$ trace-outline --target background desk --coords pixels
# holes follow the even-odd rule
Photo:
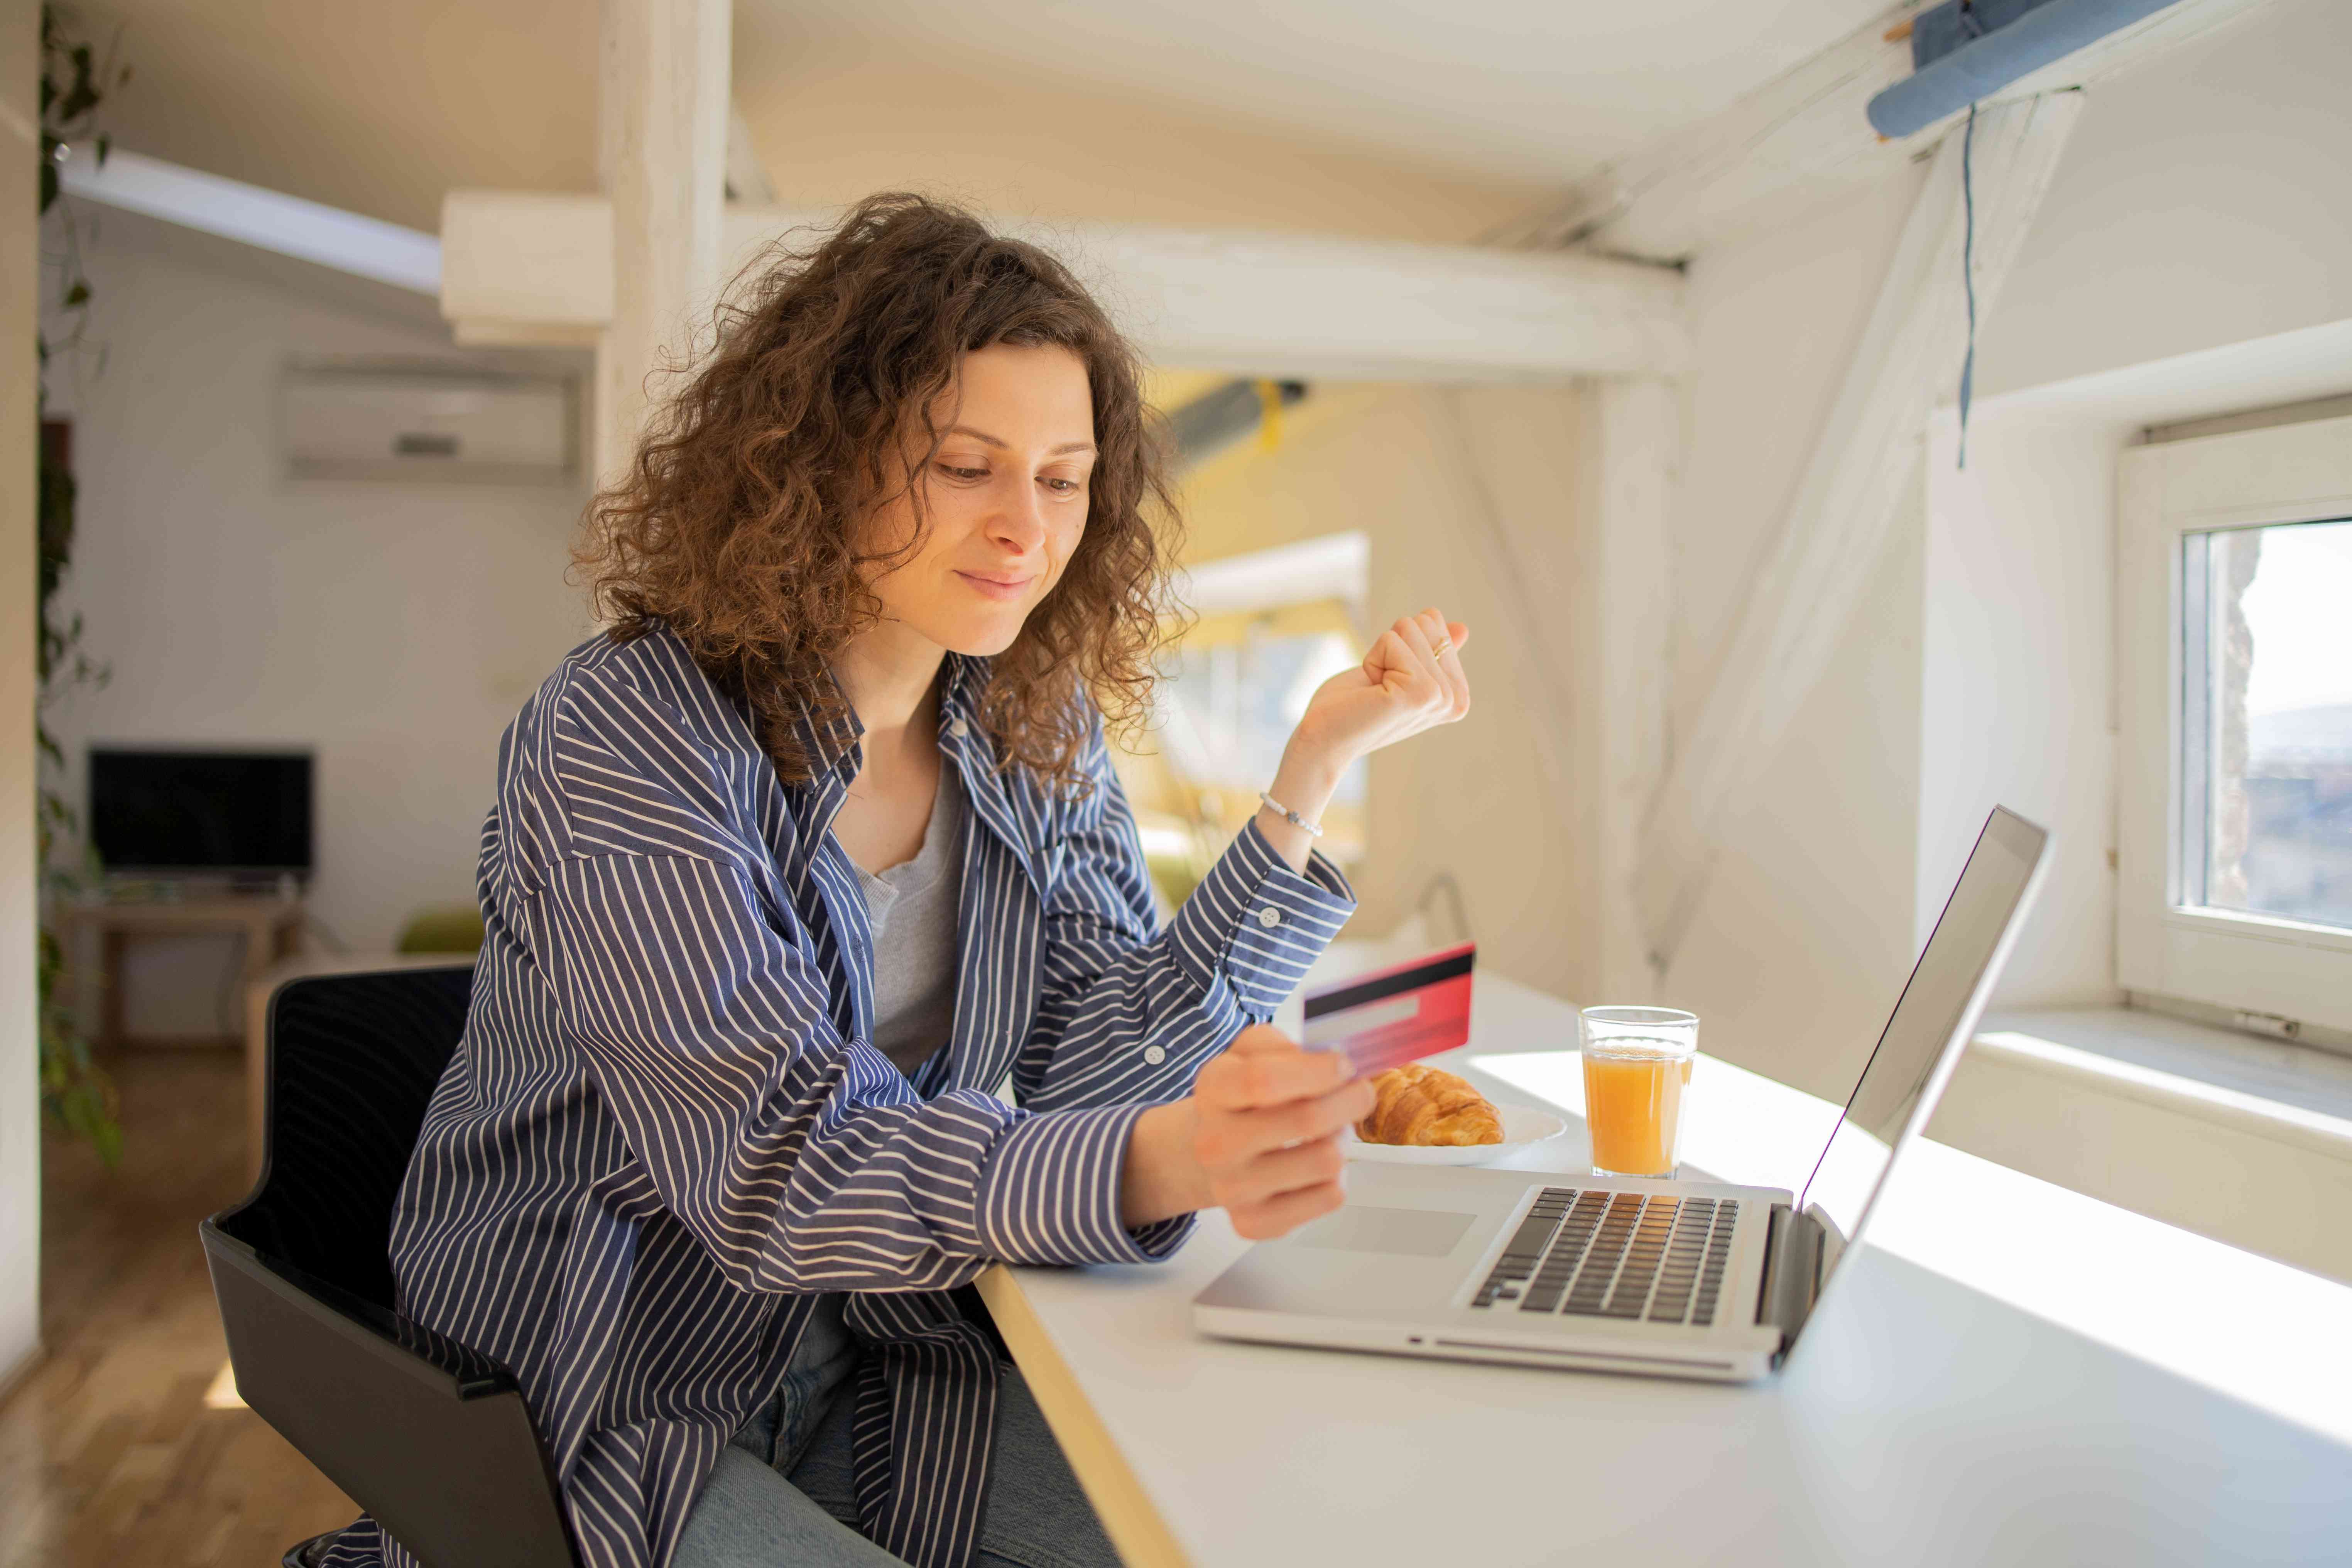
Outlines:
[[[1867,1244],[1851,1259],[1781,1374],[1758,1385],[1727,1386],[1243,1345],[1195,1335],[1190,1300],[1246,1247],[1214,1213],[1176,1260],[1160,1267],[990,1270],[982,1293],[1130,1568],[1321,1563],[1456,1568],[1559,1563],[2032,1564],[2352,1562],[2352,1290],[1930,1143],[1920,1143],[1895,1171]],[[1686,1158],[1726,1180],[1796,1187],[1820,1148],[1837,1109],[1709,1058],[1695,1071]],[[1481,978],[1473,1046],[1441,1064],[1471,1072],[1489,1091],[1582,1110],[1571,1007],[1504,980]],[[1574,1172],[1588,1159],[1580,1120],[1570,1134],[1516,1163]]]
[[[242,980],[249,984],[275,963],[299,951],[305,907],[301,900],[263,896],[216,896],[173,900],[78,902],[63,907],[68,960],[79,964],[83,949],[82,931],[95,931],[100,938],[100,981],[103,992],[97,1041],[116,1047],[127,1043],[123,1001],[123,952],[131,937],[226,933],[242,939]]]

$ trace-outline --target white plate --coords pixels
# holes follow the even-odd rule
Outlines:
[[[1551,1111],[1529,1106],[1495,1100],[1502,1120],[1504,1137],[1501,1142],[1470,1146],[1412,1146],[1367,1143],[1359,1139],[1351,1126],[1341,1136],[1347,1157],[1357,1161],[1435,1166],[1478,1165],[1559,1135],[1566,1131],[1565,1120]]]

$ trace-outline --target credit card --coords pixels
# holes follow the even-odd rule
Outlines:
[[[1465,943],[1367,973],[1360,973],[1305,995],[1303,1044],[1309,1049],[1337,1049],[1349,1057],[1360,1076],[1367,1076],[1468,1043],[1475,943]]]

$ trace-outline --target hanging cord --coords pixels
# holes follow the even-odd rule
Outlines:
[[[1965,469],[1968,426],[1972,395],[1973,367],[1978,321],[1973,261],[1974,214],[1972,181],[1972,142],[1978,105],[1970,103],[1963,146],[1964,243],[1963,268],[1968,314],[1968,338],[1958,392],[1959,423],[1958,468]]]

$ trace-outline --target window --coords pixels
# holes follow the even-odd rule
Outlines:
[[[1316,689],[1328,679],[1360,662],[1359,634],[1342,602],[1326,599],[1277,611],[1202,620],[1175,648],[1159,689],[1158,737],[1161,754],[1199,792],[1194,802],[1200,819],[1223,834],[1234,831],[1258,809],[1257,792],[1271,785],[1286,743]],[[1349,768],[1322,815],[1325,851],[1344,862],[1360,852],[1364,768]]]
[[[1200,564],[1191,569],[1182,592],[1197,617],[1163,661],[1153,723],[1135,752],[1118,759],[1156,879],[1171,906],[1180,900],[1257,808],[1259,791],[1270,785],[1286,743],[1313,692],[1326,679],[1360,660],[1369,554],[1367,536],[1352,531]],[[1326,836],[1318,847],[1344,865],[1361,856],[1365,820],[1365,768],[1360,763],[1347,772],[1321,818]]]
[[[2118,514],[2120,729],[2118,973],[2125,988],[2341,1029],[2352,1026],[2352,419],[2336,418],[2128,448],[2121,464]]]
[[[2352,929],[2352,520],[2189,531],[2182,535],[2183,740],[2179,792],[2185,904]]]

